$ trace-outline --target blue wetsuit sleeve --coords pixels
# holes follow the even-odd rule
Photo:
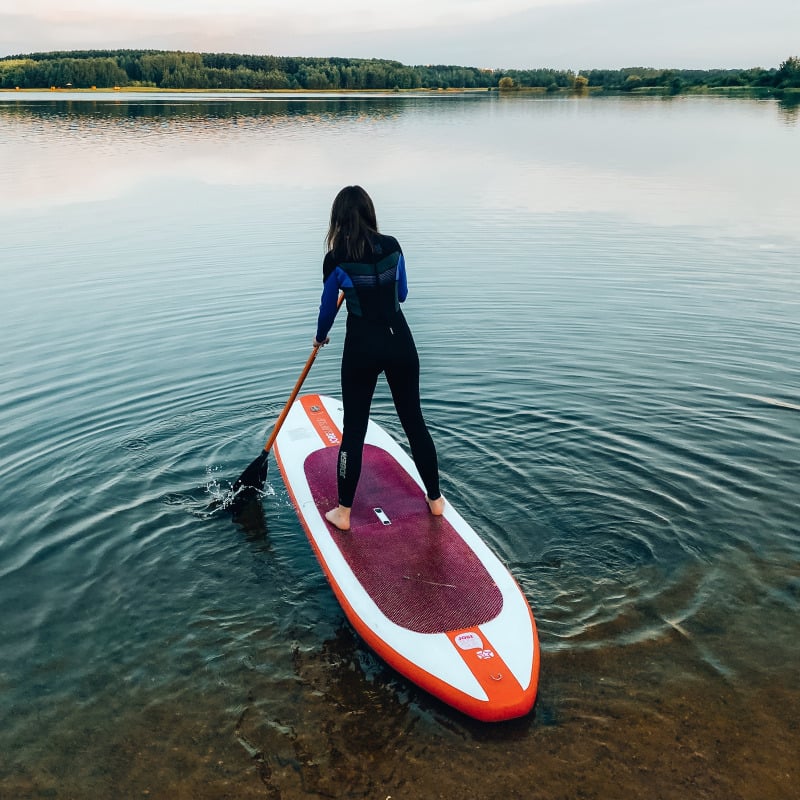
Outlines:
[[[407,275],[405,267],[405,260],[401,251],[397,268],[397,289],[398,299],[400,303],[404,302],[407,298],[408,292]]]
[[[334,322],[338,308],[338,300],[339,290],[347,286],[353,286],[350,277],[338,266],[327,278],[324,282],[318,317],[316,338],[317,342],[323,342],[327,336]]]

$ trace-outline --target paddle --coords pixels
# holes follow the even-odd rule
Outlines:
[[[293,389],[287,402],[277,420],[271,434],[262,451],[244,471],[232,486],[231,491],[234,497],[243,489],[250,488],[262,490],[267,477],[268,467],[268,455],[281,428],[316,358],[321,345],[314,347]],[[340,293],[337,303],[337,311],[343,302],[344,294]]]

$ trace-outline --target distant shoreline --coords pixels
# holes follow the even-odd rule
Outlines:
[[[428,88],[394,89],[390,88],[376,89],[304,89],[300,88],[272,89],[212,88],[164,88],[145,86],[104,87],[24,87],[16,88],[0,87],[0,92],[16,94],[36,92],[61,93],[85,93],[89,94],[100,93],[127,94],[137,93],[202,94],[235,94],[250,95],[273,94],[328,94],[332,95],[349,94],[402,94],[417,93],[444,94],[485,93],[499,90],[491,88]],[[521,89],[520,91],[544,92],[546,90],[536,87],[531,89]]]
[[[121,96],[144,94],[203,95],[232,95],[251,96],[276,95],[328,95],[332,97],[346,95],[432,95],[495,94],[507,97],[517,95],[548,95],[583,97],[608,95],[637,96],[664,96],[669,94],[660,87],[644,87],[626,91],[616,91],[605,90],[601,87],[589,87],[584,89],[564,88],[549,91],[542,87],[515,87],[511,89],[485,88],[429,88],[425,87],[405,89],[286,89],[194,88],[188,89],[141,86],[137,87],[38,87],[12,88],[0,87],[0,95],[51,94],[55,96],[65,94],[109,94]],[[711,87],[703,86],[688,88],[679,93],[684,96],[742,96],[781,97],[787,95],[800,96],[800,88],[794,87],[782,88],[742,86],[730,87]]]
[[[789,57],[777,67],[709,70],[642,67],[570,70],[546,68],[524,69],[495,69],[437,64],[411,66],[387,59],[371,59],[259,56],[242,54],[141,50],[86,50],[37,53],[0,58],[0,87],[6,90],[73,91],[137,91],[271,93],[423,92],[513,91],[540,92],[562,95],[569,92],[642,93],[679,95],[705,91],[735,93],[741,89],[780,93],[800,87],[800,57]]]

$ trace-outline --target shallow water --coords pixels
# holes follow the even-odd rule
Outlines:
[[[0,474],[6,503],[0,542],[0,794],[15,797],[461,797],[789,797],[796,786],[800,585],[800,446],[799,291],[800,125],[793,110],[770,101],[699,98],[536,98],[525,96],[198,97],[0,93],[0,272],[3,284]],[[472,722],[427,696],[383,665],[352,632],[314,560],[273,462],[266,496],[236,517],[207,507],[259,452],[311,348],[328,206],[342,184],[364,184],[375,200],[382,228],[402,241],[409,268],[408,316],[422,356],[424,409],[439,450],[444,492],[508,564],[535,610],[543,651],[539,702],[529,718],[493,727]],[[308,377],[306,390],[336,394],[342,321]],[[372,406],[377,421],[401,437],[385,385]]]

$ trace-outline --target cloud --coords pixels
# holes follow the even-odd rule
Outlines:
[[[53,0],[27,0],[24,13],[46,23],[94,20],[109,22],[148,19],[154,22],[162,19],[181,20],[187,27],[212,19],[237,18],[242,26],[249,24],[279,23],[290,30],[303,30],[318,34],[347,30],[371,31],[412,29],[424,25],[440,25],[458,23],[482,23],[532,9],[553,6],[584,5],[605,0],[499,0],[489,3],[484,0],[406,0],[402,3],[377,5],[369,0],[340,0],[333,6],[326,0],[307,0],[300,6],[293,0],[226,0],[223,7],[217,0],[194,0],[190,3],[173,0],[139,0],[134,4],[104,0],[74,0],[67,5]]]
[[[47,0],[31,0],[9,12],[2,7],[13,0],[0,0],[0,55],[59,49],[151,48],[305,56],[382,57],[410,64],[443,63],[485,67],[520,68],[549,67],[567,69],[649,66],[696,68],[774,66],[797,51],[796,31],[800,30],[800,2],[796,0],[675,0],[667,5],[661,0],[483,0],[413,0],[381,6],[364,0],[342,0],[333,8],[330,3],[310,0],[298,6],[291,0],[255,3],[251,0],[195,0],[191,4],[165,0],[145,0],[129,5],[102,0],[76,0],[66,5]]]

